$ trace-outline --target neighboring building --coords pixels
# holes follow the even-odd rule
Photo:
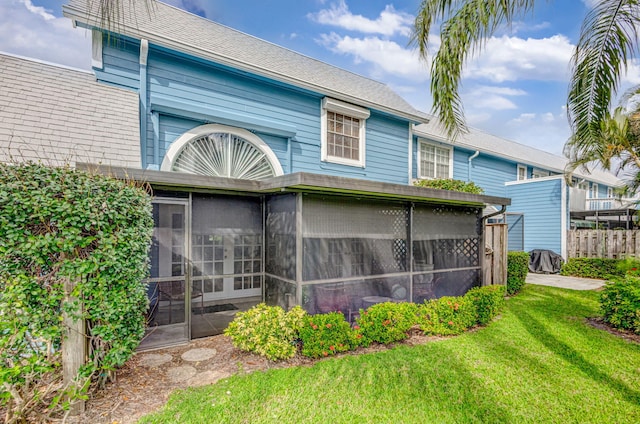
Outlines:
[[[63,163],[149,182],[154,189],[155,240],[151,250],[150,300],[155,309],[151,319],[160,326],[145,340],[149,347],[221,332],[236,312],[261,301],[289,307],[298,303],[311,312],[342,311],[351,321],[362,307],[386,300],[421,300],[446,295],[458,295],[482,283],[485,253],[483,228],[490,210],[498,212],[514,201],[508,210],[524,214],[524,245],[562,251],[561,237],[568,225],[568,192],[561,176],[543,176],[563,172],[557,157],[500,139],[473,133],[452,146],[429,123],[429,116],[414,109],[387,86],[157,2],[151,13],[138,1],[114,33],[104,33],[99,19],[88,7],[98,2],[70,0],[63,13],[77,25],[93,31],[93,74],[0,54],[0,142],[4,161],[35,159],[54,165]],[[411,187],[413,180],[422,177],[473,180],[485,188],[486,196]],[[614,180],[592,179],[605,194]],[[537,222],[545,220],[544,232],[537,233]]]
[[[601,224],[625,227],[633,223],[627,215],[629,202],[614,197],[614,189],[624,183],[612,174],[595,169],[590,173],[578,170],[574,173],[571,184],[567,184],[564,173],[567,163],[567,159],[534,148],[497,137],[473,128],[454,142],[449,141],[441,127],[434,121],[416,126],[413,131],[416,138],[413,148],[414,168],[413,178],[452,178],[467,181],[472,181],[482,187],[488,195],[510,197],[512,202],[503,218],[509,225],[509,250],[549,249],[567,258],[566,229],[587,225],[596,226],[596,220],[586,221],[600,213]],[[602,217],[612,210],[616,211],[616,221],[606,221]]]

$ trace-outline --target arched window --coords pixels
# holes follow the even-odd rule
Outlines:
[[[175,141],[167,152],[160,168],[164,171],[171,171],[222,177],[254,180],[258,180],[284,174],[282,168],[276,156],[266,143],[253,133],[242,129],[216,124],[206,124],[193,129],[184,134]]]

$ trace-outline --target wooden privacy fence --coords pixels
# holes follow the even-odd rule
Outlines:
[[[568,230],[567,235],[568,258],[586,257],[619,259],[629,256],[636,256],[640,255],[640,230]]]
[[[487,224],[485,227],[485,251],[484,274],[484,285],[501,284],[506,284],[507,276],[507,238],[508,224]]]

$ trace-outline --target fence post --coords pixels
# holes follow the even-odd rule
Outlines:
[[[69,388],[78,383],[77,378],[80,367],[85,364],[86,358],[86,346],[85,323],[84,319],[76,317],[70,316],[67,312],[63,312],[63,323],[66,331],[62,343],[62,358],[63,380],[65,387]],[[73,292],[75,285],[75,281],[67,278],[64,285],[65,293],[65,302],[72,303],[78,299],[73,296]],[[85,411],[85,401],[80,399],[72,402],[70,408],[70,415],[78,415]],[[79,312],[83,312],[81,307]]]

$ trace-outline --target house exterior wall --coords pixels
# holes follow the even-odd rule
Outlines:
[[[241,73],[229,68],[172,51],[150,46],[146,71],[147,86],[140,88],[139,42],[114,36],[103,38],[103,67],[95,70],[99,81],[138,91],[143,95],[143,116],[146,126],[146,137],[142,134],[143,168],[159,169],[165,154],[173,142],[183,133],[205,123],[217,123],[250,130],[260,137],[273,150],[285,173],[308,172],[402,184],[408,184],[407,166],[410,123],[405,118],[399,118],[374,110],[366,121],[365,167],[356,167],[321,161],[321,110],[322,94],[300,89],[263,78]]]
[[[513,201],[508,211],[515,213],[523,213],[525,217],[524,228],[524,250],[529,251],[535,249],[548,249],[562,255],[565,248],[563,238],[567,228],[567,189],[562,176],[545,177],[506,184],[507,194]]]

